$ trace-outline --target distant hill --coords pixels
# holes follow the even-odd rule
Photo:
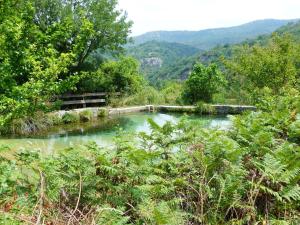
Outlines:
[[[146,33],[142,35],[134,37],[134,44],[138,45],[146,42],[155,40],[156,41],[179,43],[192,46],[204,50],[208,50],[219,45],[232,44],[239,43],[247,39],[251,39],[255,38],[260,35],[269,34],[275,31],[280,27],[288,24],[288,23],[297,21],[297,19],[289,20],[284,20],[267,19],[263,20],[259,20],[244,24],[243,25],[225,28],[209,29],[197,31],[157,31]]]
[[[165,80],[183,80],[187,78],[193,66],[197,61],[206,64],[213,62],[218,63],[221,56],[230,57],[235,47],[246,43],[251,45],[257,43],[263,44],[267,42],[272,32],[266,34],[260,35],[252,39],[246,39],[236,44],[230,44],[218,45],[210,50],[203,51],[191,46],[182,44],[154,41],[147,42],[130,48],[128,49],[128,53],[138,59],[141,63],[142,72],[151,83],[156,85]],[[280,34],[287,33],[292,34],[300,44],[300,22],[290,22],[274,31]]]
[[[300,21],[296,21],[298,22],[291,22],[279,28],[271,34],[265,35],[261,35],[253,39],[246,40],[242,42],[237,44],[229,45],[218,46],[214,48],[197,55],[193,56],[198,58],[198,62],[199,61],[205,64],[208,64],[212,62],[218,62],[221,56],[223,56],[227,58],[231,57],[233,53],[235,48],[241,45],[246,44],[252,45],[256,44],[263,45],[267,44],[273,33],[276,33],[280,35],[287,34],[291,34],[294,40],[299,44],[300,44]]]
[[[127,49],[127,54],[132,56],[136,58],[140,61],[141,65],[141,70],[151,82],[153,77],[156,77],[157,71],[163,71],[168,68],[172,65],[176,65],[177,62],[195,55],[199,53],[199,49],[187,45],[176,43],[161,42],[155,41],[150,41],[134,47]]]
[[[284,26],[279,28],[276,32],[278,32],[280,34],[284,33],[288,33],[294,36],[295,39],[296,37],[296,41],[300,42],[300,21],[299,21],[295,23],[293,23],[291,22]]]

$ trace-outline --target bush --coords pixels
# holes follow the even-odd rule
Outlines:
[[[59,125],[63,124],[62,118],[56,114],[54,113],[48,113],[50,114],[46,114],[46,115],[51,122],[52,125]]]
[[[160,90],[157,89],[151,86],[144,86],[141,90],[136,93],[132,95],[126,95],[122,97],[118,96],[117,96],[110,98],[110,105],[114,107],[119,106],[141,105],[156,104],[156,105],[161,104],[166,104],[175,105],[182,104],[181,96],[182,88],[182,84],[174,82],[169,82]]]
[[[97,116],[101,118],[109,116],[108,115],[108,110],[104,108],[98,110]]]
[[[67,124],[79,122],[80,120],[79,115],[75,113],[65,113],[62,117],[62,119],[63,123]]]
[[[212,105],[208,104],[204,103],[206,102],[201,102],[201,101],[197,103],[196,106],[196,112],[200,114],[216,114],[215,108]]]
[[[221,72],[220,72],[215,64],[211,64],[210,66],[206,67],[203,65],[198,63],[194,67],[192,72],[185,84],[183,94],[183,98],[186,103],[193,104],[199,101],[203,101],[209,104],[212,100],[213,94],[217,93],[223,85],[224,87],[225,81]]]
[[[81,122],[88,122],[92,120],[93,118],[93,112],[89,110],[85,110],[79,113],[79,118]]]
[[[154,88],[150,86],[145,86],[143,89],[133,95],[127,95],[120,97],[110,98],[109,102],[110,106],[114,107],[129,106],[141,105],[156,104],[163,104],[164,102],[164,98],[159,91]]]
[[[183,86],[182,83],[174,82],[168,82],[168,83],[164,85],[160,92],[164,98],[164,104],[170,104],[175,105],[182,104],[181,94],[183,90]]]
[[[265,93],[260,90],[266,89],[274,95],[280,95],[282,89],[286,90],[290,88],[299,88],[299,62],[300,64],[299,48],[298,44],[288,35],[280,35],[274,34],[263,46],[258,43],[254,45],[244,45],[238,48],[232,58],[228,60],[224,60],[228,75],[231,79],[231,85],[242,98],[244,94],[246,99],[250,97],[252,103],[259,103],[259,97]]]

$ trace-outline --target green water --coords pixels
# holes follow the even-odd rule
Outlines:
[[[79,146],[83,146],[91,142],[95,142],[101,146],[109,146],[113,145],[113,140],[117,133],[120,129],[129,134],[143,131],[144,132],[150,132],[150,128],[147,121],[150,118],[160,125],[162,125],[168,121],[175,123],[179,121],[183,114],[148,113],[137,113],[128,115],[116,116],[96,122],[85,123],[60,127],[56,127],[46,133],[41,133],[37,136],[17,138],[18,137],[0,138],[0,146],[4,145],[9,147],[13,150],[26,149],[38,150],[43,152],[48,153],[69,147]],[[225,129],[229,128],[231,123],[227,117],[214,117],[204,116],[188,115],[186,120],[195,121],[199,126],[210,127],[221,129]]]

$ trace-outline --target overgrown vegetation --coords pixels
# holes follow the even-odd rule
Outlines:
[[[1,1],[0,8],[0,88],[0,127],[8,127],[16,120],[29,117],[33,117],[36,112],[54,110],[49,103],[53,96],[59,94],[76,90],[76,85],[89,70],[98,70],[98,61],[93,52],[98,51],[108,54],[121,53],[123,45],[127,42],[131,22],[127,22],[126,15],[116,9],[117,1],[103,0],[96,1],[92,0],[81,1],[66,0],[31,0],[25,1],[17,0]],[[105,70],[115,66],[108,63],[103,66]],[[125,78],[126,85],[130,85]],[[116,75],[116,79],[121,79]],[[88,77],[84,80],[92,79]],[[128,73],[123,75],[127,77]]]
[[[2,148],[0,160],[1,197],[0,220],[5,224],[39,223],[72,224],[219,224],[299,224],[300,190],[299,184],[300,180],[299,112],[300,108],[299,93],[294,91],[294,97],[279,97],[267,99],[264,111],[250,113],[233,118],[234,127],[228,131],[201,129],[194,123],[190,124],[182,121],[176,125],[168,123],[162,127],[149,120],[152,130],[150,134],[139,133],[139,145],[131,137],[121,132],[117,138],[114,149],[104,149],[91,144],[84,149],[67,149],[55,155],[41,155],[37,152],[23,151],[16,153],[13,161],[5,156],[8,149]]]
[[[206,112],[214,113],[209,103],[242,103],[255,104],[259,111],[233,117],[233,127],[228,130],[203,129],[195,123],[189,123],[183,120],[177,124],[166,123],[163,127],[150,120],[151,133],[127,134],[121,131],[110,148],[102,148],[93,143],[83,148],[75,147],[47,155],[27,148],[13,153],[7,145],[0,148],[0,224],[138,224],[193,224],[197,225],[216,224],[300,224],[300,83],[299,24],[292,24],[280,29],[278,35],[266,36],[234,46],[226,45],[201,54],[200,58],[207,65],[197,64],[191,69],[196,60],[193,56],[180,61],[168,72],[168,77],[174,79],[181,67],[187,81],[166,81],[158,74],[150,77],[150,84],[140,75],[138,62],[133,58],[122,56],[123,46],[127,43],[131,22],[127,22],[126,14],[117,10],[117,0],[12,0],[0,2],[0,134],[25,134],[38,132],[54,125],[84,122],[107,116],[108,108],[101,108],[97,111],[83,111],[79,113],[68,112],[61,117],[51,112],[59,107],[59,102],[51,102],[61,93],[110,92],[109,106],[121,106],[155,104],[194,104],[198,113]],[[173,59],[190,56],[196,49],[176,45]],[[290,29],[295,37],[283,34]],[[169,51],[170,45],[165,43],[163,47]],[[156,87],[151,83],[156,78]]]
[[[225,65],[228,72],[228,78],[231,80],[230,87],[235,92],[241,97],[247,98],[246,94],[250,97],[250,102],[255,103],[259,100],[259,96],[263,95],[267,88],[269,90],[270,94],[277,95],[282,91],[288,90],[291,88],[299,88],[299,61],[300,63],[299,45],[289,36],[281,36],[274,35],[267,43],[264,47],[256,43],[254,46],[245,45],[240,49],[239,49],[231,60],[225,60]]]
[[[110,106],[115,107],[126,106],[139,105],[156,104],[158,105],[163,104],[176,105],[180,105],[184,103],[182,97],[181,99],[181,94],[183,90],[183,87],[181,83],[177,82],[167,82],[159,89],[148,85],[144,85],[142,89],[134,94],[122,96],[122,97],[118,96],[112,97],[110,100]]]
[[[185,88],[183,94],[183,98],[185,102],[194,104],[199,101],[203,101],[207,103],[211,102],[214,94],[221,90],[222,87],[225,86],[225,81],[222,73],[218,69],[216,65],[212,64],[207,67],[201,64],[196,64],[194,67],[192,72],[189,77],[185,83]]]

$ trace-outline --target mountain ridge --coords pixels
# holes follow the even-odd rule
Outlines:
[[[186,79],[195,62],[200,61],[205,64],[218,61],[220,55],[229,56],[232,54],[233,47],[245,43],[247,43],[251,45],[259,42],[263,44],[265,43],[273,32],[264,35],[260,35],[252,39],[246,39],[239,43],[231,44],[219,45],[209,50],[205,51],[198,50],[195,54],[196,49],[187,45],[184,45],[176,43],[153,41],[144,43],[140,45],[127,49],[129,54],[138,59],[141,63],[141,71],[152,84],[160,83],[160,81],[176,79],[182,80]],[[286,33],[290,33],[300,42],[300,21],[296,22],[292,22],[280,27],[276,30],[274,32],[281,34]],[[159,66],[153,66],[145,61],[143,60],[155,56],[160,63]],[[176,46],[175,48],[183,48],[186,50],[180,50],[174,51],[174,46]],[[185,55],[181,52],[188,52]]]
[[[257,20],[253,21],[243,24],[235,26],[229,27],[213,28],[196,31],[186,31],[188,30],[180,31],[181,30],[173,31],[156,31],[148,32],[144,34],[137,36],[133,37],[134,42],[133,45],[135,46],[150,41],[160,41],[178,43],[192,46],[202,50],[208,50],[218,45],[233,44],[241,42],[247,39],[251,39],[256,37],[260,35],[268,34],[273,32],[279,28],[289,23],[299,21],[299,19],[278,20],[276,19],[266,19],[262,20]]]

